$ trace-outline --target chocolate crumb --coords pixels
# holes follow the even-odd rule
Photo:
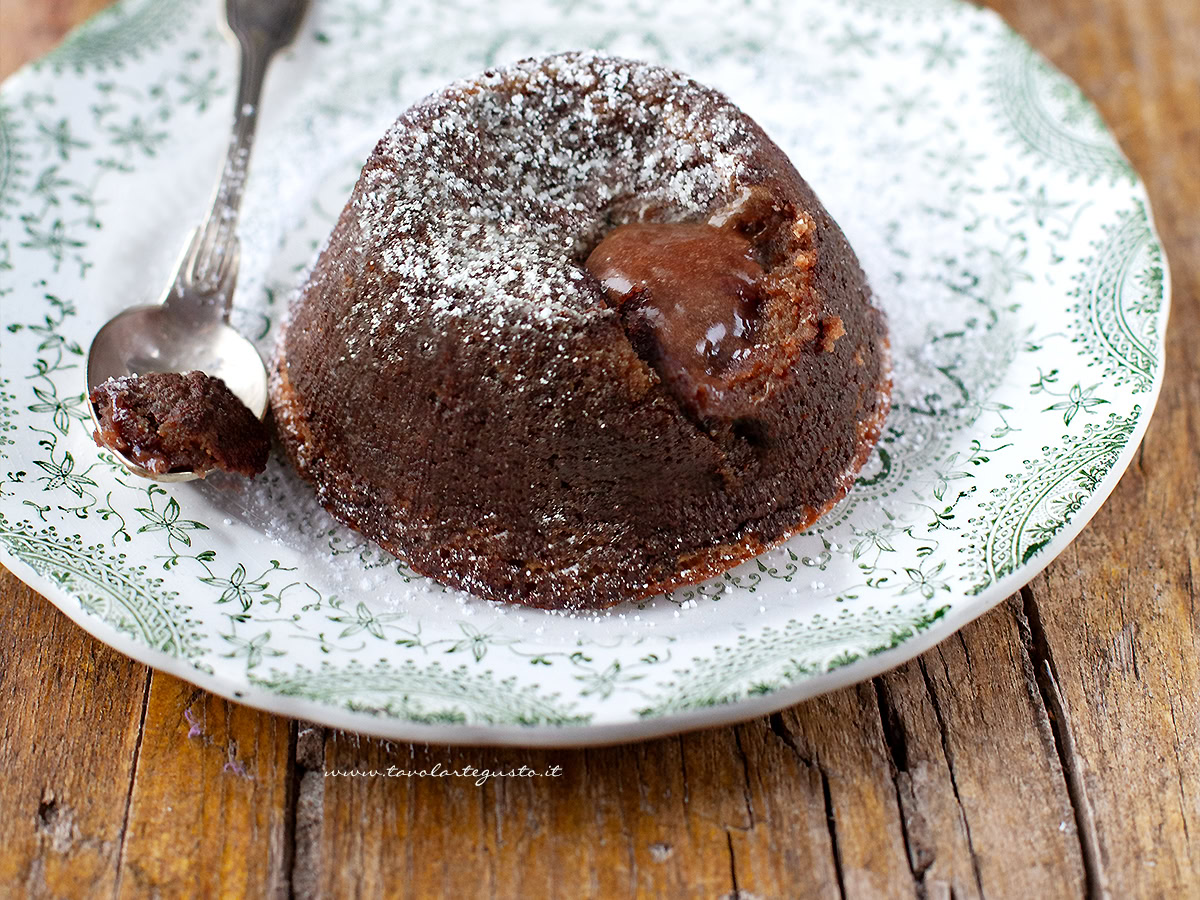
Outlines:
[[[836,341],[847,333],[841,316],[832,316],[823,320],[821,331],[821,347],[824,352],[831,354],[834,350]]]
[[[265,470],[270,444],[266,427],[220,379],[198,371],[186,373],[157,373],[111,378],[92,390],[89,398],[96,411],[100,427],[92,433],[97,445],[115,450],[156,475],[190,470],[201,476],[218,469],[251,477]]]

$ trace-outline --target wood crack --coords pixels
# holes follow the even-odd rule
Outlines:
[[[843,900],[847,897],[843,867],[843,862],[837,836],[837,831],[828,776],[822,768],[818,767],[823,792],[825,811],[825,817],[832,850],[836,878],[839,895]]]
[[[1193,638],[1193,644],[1195,644],[1195,637],[1197,633],[1196,622],[1196,595],[1195,584],[1196,580],[1190,557],[1187,562],[1187,587],[1189,598],[1189,621]]]
[[[288,756],[286,778],[286,791],[284,802],[282,858],[280,862],[280,882],[277,894],[282,897],[292,897],[292,882],[295,852],[295,835],[297,800],[299,792],[299,775],[296,760],[296,744],[300,723],[292,719],[288,724]]]
[[[143,739],[153,677],[153,670],[147,669],[144,685],[142,703],[139,721],[138,734],[133,753],[129,782],[126,794],[124,811],[119,836],[117,852],[117,869],[114,880],[113,894],[114,898],[119,896],[124,872],[124,853],[134,790]]]
[[[839,898],[846,899],[846,890],[842,856],[838,840],[829,778],[823,767],[817,761],[801,752],[794,738],[783,719],[782,713],[777,712],[771,714],[768,719],[771,730],[792,752],[800,763],[808,769],[816,771],[820,778],[823,796],[826,827],[829,837]]]
[[[629,877],[628,892],[629,896],[636,896],[639,876],[636,832],[629,828],[626,832],[627,856],[629,868]],[[643,753],[639,751],[632,755],[639,804],[643,809],[650,805],[647,795],[647,783],[642,765]],[[591,895],[596,895],[600,889],[594,870],[589,876]],[[585,774],[587,751],[581,754],[585,761]],[[652,845],[650,851],[653,859],[654,850]]]
[[[801,763],[807,768],[819,771],[819,765],[811,758],[803,754],[796,744],[794,739],[783,720],[781,712],[771,713],[768,720],[771,730],[787,746]]]
[[[910,818],[919,815],[908,767],[907,737],[899,713],[891,702],[882,678],[877,677],[871,681],[875,688],[878,710],[885,744],[888,752],[890,769],[898,807],[901,832],[918,899],[923,900],[928,896],[925,875],[936,859],[936,849],[925,844],[919,835],[910,828]]]
[[[969,645],[965,639],[962,628],[954,634],[956,634],[963,651],[967,665],[968,673],[974,673],[974,668]]]
[[[916,661],[922,676],[938,727],[941,745],[949,776],[952,792],[958,809],[971,862],[974,877],[980,897],[986,896],[983,887],[980,862],[973,842],[970,825],[962,801],[958,786],[954,765],[954,756],[949,740],[948,728],[935,689],[926,667],[925,658],[921,657]]]
[[[730,897],[734,900],[738,900],[741,896],[738,882],[736,867],[736,856],[733,845],[732,834],[728,829],[726,833],[729,858],[731,885],[732,885]]]
[[[742,763],[744,777],[743,788],[743,793],[748,819],[748,830],[753,830],[756,825],[756,818],[753,804],[750,769],[749,761],[742,745],[740,728],[734,728],[735,743]]]
[[[291,863],[288,882],[289,896],[303,900],[320,897],[322,824],[324,819],[324,774],[326,729],[309,723],[297,722],[291,760],[294,798],[294,809],[290,822]]]
[[[1027,584],[1020,592],[1022,602],[1018,623],[1021,636],[1032,665],[1037,688],[1049,717],[1051,731],[1063,774],[1068,796],[1074,815],[1084,872],[1086,890],[1088,898],[1104,898],[1110,896],[1105,881],[1095,816],[1083,780],[1082,761],[1077,752],[1069,719],[1058,683],[1057,672],[1036,601],[1031,588]]]

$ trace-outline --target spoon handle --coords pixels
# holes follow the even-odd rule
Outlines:
[[[226,157],[209,214],[194,234],[165,303],[194,320],[228,320],[236,281],[239,256],[237,224],[258,117],[261,92],[267,68],[274,54],[293,40],[309,4],[308,0],[226,0],[226,22],[240,48],[240,77],[232,132]]]

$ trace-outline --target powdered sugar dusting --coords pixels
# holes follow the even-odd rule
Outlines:
[[[588,53],[566,53],[540,61],[526,60],[469,82],[458,82],[409,109],[387,132],[363,174],[352,205],[364,247],[404,289],[393,300],[351,311],[370,318],[370,351],[379,352],[388,332],[415,321],[400,305],[417,305],[424,314],[446,319],[469,317],[475,326],[504,330],[562,319],[578,319],[596,299],[579,287],[585,278],[581,259],[602,233],[617,224],[649,218],[694,219],[726,199],[745,166],[753,139],[737,110],[679,72]]]

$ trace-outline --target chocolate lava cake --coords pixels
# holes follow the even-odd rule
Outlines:
[[[448,87],[407,110],[379,141],[306,284],[295,299],[275,357],[271,400],[285,449],[326,509],[423,573],[483,597],[551,608],[598,608],[672,589],[719,573],[808,527],[846,493],[877,439],[890,402],[890,372],[886,326],[848,240],[779,148],[726,97],[670,69],[583,52],[515,63]]]

